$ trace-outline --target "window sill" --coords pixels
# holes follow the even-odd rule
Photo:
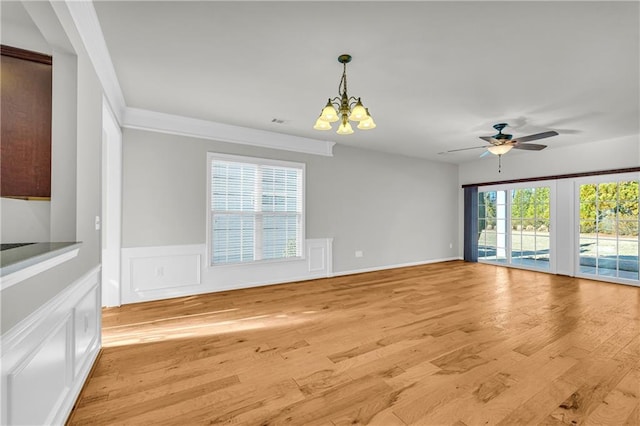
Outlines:
[[[82,242],[50,242],[48,243],[35,243],[14,248],[0,252],[0,272],[1,290],[8,288],[35,275],[61,264],[77,256]]]
[[[241,262],[225,263],[221,263],[209,264],[207,268],[213,269],[217,268],[234,267],[241,266],[262,265],[286,263],[298,261],[302,261],[306,260],[306,256],[295,256],[297,257],[292,257],[273,259],[264,259],[252,261]]]

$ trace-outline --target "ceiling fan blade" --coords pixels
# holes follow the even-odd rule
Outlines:
[[[493,138],[490,136],[480,136],[479,138],[486,141],[487,142],[492,143]]]
[[[456,152],[470,150],[477,149],[486,148],[486,146],[475,146],[477,147],[473,147],[458,149],[450,150],[442,152],[437,153],[439,154],[443,154]]]
[[[547,131],[545,132],[539,133],[526,136],[514,139],[512,142],[522,143],[525,142],[542,139],[554,136],[559,135],[559,133],[555,131]]]
[[[513,146],[514,149],[528,150],[539,151],[544,149],[548,146],[546,145],[540,144],[520,143],[515,143]]]

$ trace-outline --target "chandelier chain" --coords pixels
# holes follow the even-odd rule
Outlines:
[[[343,72],[341,80],[339,86],[338,91],[341,96],[342,94],[343,93],[347,93],[348,91],[347,86],[346,67],[346,63],[343,63]],[[341,90],[342,87],[344,87],[344,90]]]

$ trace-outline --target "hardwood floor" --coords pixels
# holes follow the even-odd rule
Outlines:
[[[456,261],[436,264],[290,284],[218,293],[105,309],[103,313],[103,352],[70,417],[69,424],[166,424],[345,425],[349,424],[406,425],[485,425],[560,424],[640,425],[640,288]]]

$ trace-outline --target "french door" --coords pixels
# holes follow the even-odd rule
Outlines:
[[[530,182],[527,186],[518,185],[478,188],[478,260],[536,270],[551,271],[553,262],[552,251],[553,244],[551,203],[554,187],[552,183],[546,182],[538,186],[532,186]]]
[[[477,261],[633,285],[640,286],[640,215],[639,211],[640,197],[639,191],[640,173],[630,173],[580,177],[564,180],[555,180],[478,187]]]
[[[638,232],[640,220],[639,209],[639,185],[638,174],[612,178],[611,176],[588,180],[584,179],[576,183],[576,195],[579,220],[579,232],[577,236],[577,249],[576,276],[595,278],[638,285],[640,279],[639,270],[640,241]]]

